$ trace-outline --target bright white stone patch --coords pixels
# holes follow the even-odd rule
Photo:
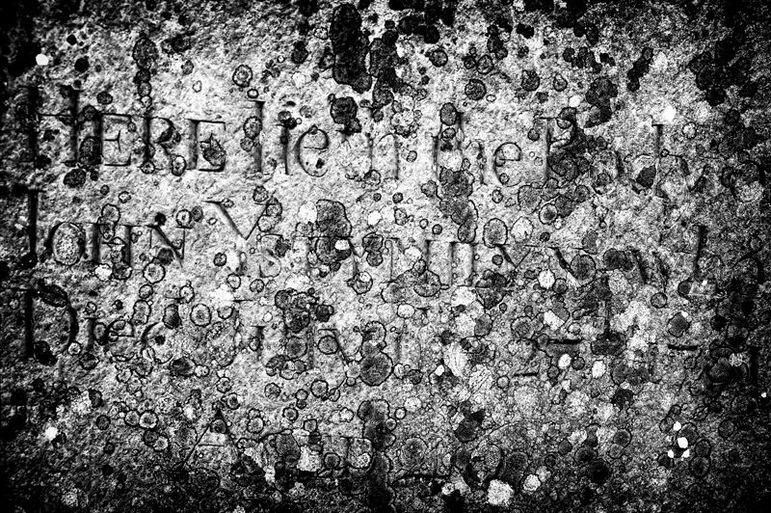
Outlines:
[[[667,105],[664,109],[662,113],[662,117],[664,122],[671,123],[674,119],[677,113],[676,109],[672,106],[671,105]]]
[[[476,323],[475,318],[467,311],[457,316],[455,320],[455,331],[460,337],[464,337],[473,335]]]
[[[465,482],[460,476],[455,476],[452,481],[449,481],[443,485],[442,490],[443,495],[451,495],[456,489],[462,495],[467,494],[470,490],[468,485]]]
[[[468,360],[466,353],[458,342],[454,342],[444,350],[444,360],[446,364],[450,369],[454,375],[459,377],[464,375]]]
[[[570,355],[568,354],[565,354],[561,355],[558,361],[558,367],[563,370],[568,368],[570,365],[572,360]]]
[[[404,254],[408,258],[410,262],[414,262],[420,259],[423,255],[420,249],[414,246],[411,246],[405,250]]]
[[[88,413],[91,409],[91,404],[88,393],[84,391],[81,395],[72,402],[72,409],[73,413],[80,415],[84,415]]]
[[[562,326],[563,322],[561,318],[556,315],[553,311],[550,310],[544,313],[544,321],[551,329],[555,330]]]
[[[299,89],[306,85],[310,80],[309,76],[304,73],[296,73],[291,76],[291,78],[295,86],[295,88]]]
[[[109,279],[112,273],[112,267],[107,264],[101,264],[95,268],[94,273],[97,278],[102,281],[105,281]]]
[[[411,318],[415,310],[413,306],[409,304],[400,304],[397,309],[397,315],[402,318]]]
[[[377,225],[382,219],[382,214],[378,211],[374,211],[369,214],[367,219],[368,225],[373,226]]]
[[[54,426],[50,426],[44,430],[44,437],[49,441],[53,440],[57,437],[58,433],[58,429]]]
[[[574,95],[569,98],[569,106],[573,108],[577,108],[580,104],[582,100],[582,99],[580,95]]]
[[[499,480],[492,480],[489,485],[487,499],[489,504],[496,506],[509,506],[513,494],[513,490],[510,485]]]
[[[301,446],[301,456],[297,466],[299,470],[311,472],[318,470],[321,466],[320,458],[318,454],[309,450],[306,446]]]
[[[568,441],[574,446],[579,444],[583,442],[587,438],[587,434],[584,429],[580,429],[572,432],[568,437]]]
[[[510,232],[513,238],[518,242],[525,241],[530,238],[533,231],[533,226],[530,220],[521,216],[512,226]]]
[[[420,399],[415,397],[411,397],[405,401],[404,406],[406,410],[413,413],[417,411],[422,407],[422,403]]]
[[[529,474],[526,478],[523,484],[523,491],[530,493],[535,492],[539,488],[541,484],[540,480],[537,475],[533,474]]]
[[[450,301],[452,306],[464,305],[468,305],[475,301],[476,297],[474,291],[469,287],[460,287],[454,291]]]
[[[317,210],[315,204],[309,202],[303,204],[300,208],[298,214],[299,218],[304,222],[309,222],[311,223],[317,221]]]
[[[540,272],[538,278],[540,286],[545,289],[549,289],[553,286],[555,282],[555,278],[554,273],[550,270],[545,270]]]
[[[598,360],[593,363],[592,370],[592,377],[596,379],[602,377],[606,372],[606,366],[604,362],[600,360]]]
[[[661,52],[658,52],[655,57],[653,63],[653,68],[661,70],[665,68],[668,64],[668,59],[665,53]]]
[[[44,54],[40,54],[36,55],[35,60],[36,60],[36,64],[40,66],[44,66],[48,65],[50,61],[48,57]]]
[[[602,403],[596,408],[597,410],[596,417],[599,422],[603,423],[608,422],[609,419],[615,414],[614,407],[611,403]]]
[[[688,447],[688,442],[687,438],[683,437],[678,437],[677,440],[678,447],[682,449],[687,449]]]
[[[744,362],[743,354],[732,353],[729,357],[729,362],[732,366],[736,367],[741,366]]]

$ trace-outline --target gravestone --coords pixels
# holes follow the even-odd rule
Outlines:
[[[76,2],[23,0],[3,9],[0,222],[2,501],[13,511],[679,511],[754,510],[768,503],[769,263],[769,7],[760,1],[730,2],[533,0],[217,1]]]

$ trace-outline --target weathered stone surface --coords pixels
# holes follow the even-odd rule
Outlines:
[[[406,0],[227,2],[22,1],[2,8],[0,223],[0,373],[1,503],[11,511],[756,511],[769,504],[769,244],[769,7],[762,2],[665,2]]]

